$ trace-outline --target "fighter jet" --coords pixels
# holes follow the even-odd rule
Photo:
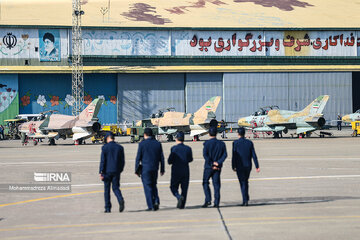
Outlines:
[[[56,140],[60,138],[65,139],[71,137],[74,141],[78,141],[79,144],[82,144],[83,140],[93,136],[97,132],[101,129],[101,124],[98,122],[97,115],[103,102],[103,99],[96,99],[88,105],[78,116],[72,116],[52,113],[52,114],[46,116],[45,120],[31,121],[24,123],[19,126],[19,130],[22,134],[24,138],[27,136],[33,139],[41,139],[48,138],[50,142],[50,145],[54,145]]]
[[[198,140],[200,136],[207,134],[209,128],[212,126],[216,127],[217,125],[216,117],[215,113],[221,99],[221,96],[216,96],[209,99],[197,112],[193,113],[188,113],[171,111],[172,109],[166,112],[161,111],[157,114],[152,116],[148,119],[141,120],[136,123],[136,126],[141,127],[158,127],[158,132],[157,130],[158,135],[167,135],[168,141],[173,141],[173,136],[176,132],[181,131],[186,132],[186,133],[190,132],[190,136],[194,137],[194,140]]]
[[[250,116],[238,119],[238,125],[258,132],[268,132],[273,133],[274,137],[277,138],[283,133],[287,133],[291,129],[296,130],[296,134],[301,135],[310,135],[313,131],[322,129],[326,122],[324,118],[322,113],[327,102],[330,96],[327,95],[322,95],[317,98],[309,105],[301,111],[298,112],[285,110],[280,110],[275,106],[267,107],[271,109],[262,109],[254,114]]]
[[[354,113],[343,116],[342,121],[345,122],[350,123],[356,121],[360,121],[360,109],[359,109]]]

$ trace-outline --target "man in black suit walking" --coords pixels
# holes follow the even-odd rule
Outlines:
[[[124,150],[122,146],[114,142],[114,135],[110,132],[105,136],[106,144],[102,147],[100,167],[99,168],[100,178],[104,183],[105,212],[110,214],[112,206],[110,200],[110,189],[111,183],[113,191],[116,196],[119,203],[119,210],[121,213],[124,209],[124,200],[120,190],[120,175],[123,170],[125,165]]]
[[[145,128],[144,133],[144,140],[139,143],[135,166],[135,173],[139,175],[141,174],[146,200],[148,207],[148,211],[152,210],[156,211],[159,209],[160,201],[158,193],[157,184],[159,166],[160,164],[160,176],[164,175],[165,171],[164,157],[161,143],[154,138],[153,133],[151,128]],[[138,172],[139,166],[141,163],[142,165],[141,173]]]
[[[172,147],[170,155],[168,159],[168,163],[172,166],[170,187],[171,191],[178,201],[177,208],[182,209],[185,207],[189,183],[190,172],[189,167],[189,163],[193,161],[192,151],[189,146],[184,145],[184,132],[177,132],[176,139],[177,145]],[[181,185],[181,196],[178,190]]]
[[[232,168],[237,174],[240,183],[243,200],[243,206],[248,206],[249,196],[249,190],[248,181],[252,167],[251,159],[253,159],[257,172],[260,172],[259,164],[252,141],[245,138],[245,128],[239,128],[238,133],[239,139],[233,142],[232,166]]]

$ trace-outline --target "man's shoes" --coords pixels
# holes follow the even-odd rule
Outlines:
[[[180,196],[179,200],[178,198],[177,208],[182,209],[180,208],[184,208],[183,204],[184,206],[184,200],[185,200],[183,196]]]
[[[155,211],[159,210],[159,203],[155,203],[154,206],[153,210]]]
[[[105,209],[104,213],[111,213],[111,210],[109,209]]]
[[[214,207],[215,208],[219,208],[219,204],[214,204],[213,208]]]
[[[202,206],[202,208],[206,208],[211,205],[211,202],[205,202]]]
[[[125,207],[125,203],[124,200],[121,200],[119,203],[119,212],[123,212]]]
[[[245,202],[240,206],[249,206],[248,203],[249,202]]]
[[[151,208],[149,208],[144,211],[153,211],[153,209]]]

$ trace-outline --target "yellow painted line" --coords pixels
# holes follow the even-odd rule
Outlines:
[[[217,222],[220,220],[218,219],[176,219],[174,220],[161,220],[147,221],[129,222],[125,222],[91,223],[78,224],[60,225],[47,226],[29,227],[24,227],[10,228],[0,229],[0,232],[6,232],[22,230],[36,230],[53,229],[76,228],[88,227],[101,226],[128,225],[138,225],[155,224],[178,223],[190,223],[213,222]],[[229,222],[238,221],[270,221],[293,220],[314,220],[337,219],[360,219],[360,215],[355,215],[353,216],[325,216],[291,217],[248,217],[250,218],[243,217],[235,218],[231,218],[223,219],[226,221],[231,221]]]
[[[25,203],[41,201],[50,199],[63,198],[67,197],[83,195],[87,194],[91,194],[103,192],[103,190],[98,190],[94,191],[84,192],[77,193],[73,193],[69,194],[59,195],[48,197],[33,199],[26,200],[17,202],[2,204],[1,203],[0,207],[2,207],[21,204]],[[126,190],[142,188],[142,187],[138,186],[140,187],[133,187],[123,188],[120,190]]]
[[[286,72],[309,71],[331,71],[329,72],[338,71],[360,71],[360,65],[259,65],[253,65],[245,66],[247,65],[227,66],[215,66],[211,65],[205,66],[195,66],[189,65],[187,66],[84,66],[83,71],[86,73],[167,73],[171,72],[175,73],[190,72],[259,72],[274,72],[281,71]],[[71,73],[71,66],[0,66],[0,71],[4,73]]]
[[[349,178],[360,177],[360,175],[330,175],[328,176],[311,176],[289,177],[281,177],[259,178],[253,178],[248,180],[251,181],[262,181],[283,180],[287,180],[308,179],[312,179],[333,178]],[[0,204],[0,207],[2,207],[21,204],[40,201],[52,199],[69,197],[96,193],[103,192],[103,190],[95,190],[97,191],[82,192],[78,193],[74,193],[62,195],[59,195],[48,197],[33,199],[26,200],[17,202],[2,204]],[[129,187],[121,188],[121,190],[126,190],[139,189],[143,188],[141,183],[138,184],[142,186],[133,187]],[[158,182],[158,187],[168,187],[169,182]],[[228,182],[238,182],[238,179],[223,179],[222,181],[223,183]],[[192,180],[191,179],[190,184],[201,184],[203,180]],[[126,185],[126,183],[123,184]]]

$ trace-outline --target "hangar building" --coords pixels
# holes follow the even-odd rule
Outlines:
[[[200,108],[211,96],[223,96],[217,112],[217,120],[236,121],[239,117],[251,114],[260,107],[268,105],[277,105],[282,109],[301,110],[319,95],[328,94],[330,99],[324,113],[327,120],[335,119],[337,114],[348,114],[360,108],[360,5],[354,1],[347,1],[345,5],[334,0],[195,0],[177,1],[159,0],[155,1],[105,0],[83,0],[82,7],[85,12],[83,19],[83,54],[84,58],[85,104],[99,96],[106,99],[98,117],[102,123],[119,123],[125,120],[129,122],[148,117],[159,109],[173,107],[178,111],[193,112]],[[57,110],[61,113],[70,114],[73,102],[71,96],[71,0],[39,0],[35,1],[21,0],[2,0],[0,7],[0,122],[19,113],[36,113],[48,110]]]

